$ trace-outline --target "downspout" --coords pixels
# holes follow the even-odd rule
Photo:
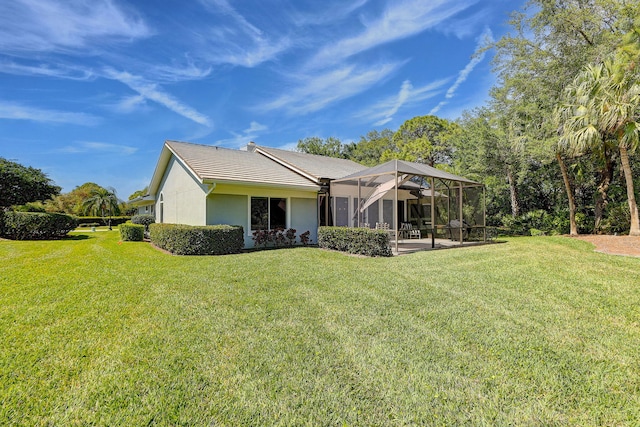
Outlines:
[[[208,183],[208,188],[205,194],[204,215],[204,224],[207,225],[208,221],[208,205],[207,201],[209,196],[214,190],[216,187],[216,183]]]

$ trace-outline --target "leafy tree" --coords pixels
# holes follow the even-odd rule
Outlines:
[[[361,136],[359,141],[355,143],[349,153],[349,158],[354,161],[369,166],[374,166],[380,164],[384,153],[388,151],[394,150],[395,145],[393,141],[394,132],[389,129],[384,129],[381,131],[373,130],[368,132],[365,136]]]
[[[431,166],[438,164],[451,164],[452,140],[459,130],[456,124],[432,115],[415,117],[404,122],[393,136],[394,147],[385,151],[380,160],[399,159],[427,164]]]
[[[86,213],[96,215],[99,213],[103,220],[108,214],[108,222],[109,230],[112,230],[111,223],[111,216],[119,212],[119,205],[115,189],[111,187],[107,189],[101,187],[96,189],[92,189],[88,198],[84,199],[83,206]]]
[[[628,30],[634,19],[640,12],[640,3],[632,3],[620,0],[532,0],[526,5],[530,9],[512,16],[511,23],[514,32],[506,35],[495,44],[496,50],[495,62],[502,91],[509,102],[508,116],[513,125],[522,129],[519,138],[525,142],[525,150],[533,155],[544,153],[558,162],[568,198],[572,235],[577,233],[575,197],[571,175],[572,165],[567,166],[567,161],[575,164],[575,160],[562,151],[553,123],[553,112],[561,97],[564,89],[587,62],[607,57],[617,46],[623,33]]]
[[[348,156],[345,152],[346,146],[338,138],[330,137],[323,139],[319,137],[308,137],[298,141],[297,146],[297,150],[305,153],[325,156],[339,158],[347,158]]]
[[[0,208],[7,208],[13,205],[22,205],[26,203],[46,200],[60,193],[60,187],[56,186],[50,178],[39,169],[31,167],[27,167],[0,157]]]
[[[606,150],[611,140],[616,142],[626,183],[627,194],[630,216],[630,235],[640,235],[640,224],[634,190],[633,176],[629,159],[629,152],[638,148],[640,129],[640,85],[633,73],[629,73],[628,64],[620,56],[599,64],[587,66],[566,90],[567,103],[560,107],[558,112],[564,131],[561,141],[568,149],[581,152],[591,149]]]
[[[46,209],[50,212],[62,212],[77,216],[83,216],[86,214],[83,204],[84,200],[88,198],[93,190],[101,189],[102,187],[92,182],[88,182],[74,188],[71,192],[57,195],[51,200],[46,203]]]
[[[145,189],[135,191],[135,192],[131,194],[128,198],[128,200],[132,200],[138,198],[138,197],[142,197],[148,194],[148,187],[143,188]]]

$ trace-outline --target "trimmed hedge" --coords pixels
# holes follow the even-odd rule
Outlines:
[[[93,216],[88,216],[86,217],[77,217],[78,222],[78,226],[83,226],[83,224],[92,224],[83,227],[95,226],[93,224],[97,223],[100,226],[107,226],[109,218],[107,217],[103,218],[98,216],[99,217]],[[117,226],[130,220],[132,218],[128,216],[111,216],[111,223],[112,227]]]
[[[144,225],[128,223],[125,223],[118,226],[122,241],[143,241],[144,237],[145,227]]]
[[[70,215],[59,213],[46,213],[24,212],[6,211],[2,213],[0,223],[0,235],[7,238],[15,240],[35,240],[58,239],[65,237],[68,233],[77,227],[77,219]]]
[[[239,253],[244,246],[244,232],[242,226],[221,225],[205,226],[193,226],[176,224],[154,223],[149,226],[151,243],[174,254],[181,255],[218,255],[235,253]]]
[[[318,243],[321,248],[331,249],[354,254],[358,254],[368,256],[377,256],[388,257],[392,256],[389,233],[384,230],[374,230],[366,228],[328,227],[319,227],[318,239]]]

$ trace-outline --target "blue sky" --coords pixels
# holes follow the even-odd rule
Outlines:
[[[0,156],[44,171],[65,193],[88,181],[116,189],[121,199],[148,185],[164,140],[170,139],[235,148],[243,147],[250,139],[261,145],[293,149],[298,140],[310,136],[337,137],[346,142],[356,140],[372,129],[396,129],[407,119],[428,113],[455,120],[463,111],[483,104],[495,79],[491,72],[491,53],[473,56],[481,44],[504,35],[509,12],[522,7],[523,1],[497,0],[274,0],[252,1],[212,0],[16,0],[0,2]]]

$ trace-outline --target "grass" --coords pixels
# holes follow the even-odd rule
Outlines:
[[[119,242],[118,232],[76,233],[74,239],[46,242],[0,242],[0,420],[2,425],[93,425],[116,426],[161,425],[263,426],[270,425],[350,425],[634,425],[640,418],[640,293],[638,278],[640,259],[594,254],[591,244],[563,237],[517,238],[497,245],[420,253],[387,259],[358,258],[312,248],[303,248],[214,257],[182,257],[167,255],[145,243]]]

